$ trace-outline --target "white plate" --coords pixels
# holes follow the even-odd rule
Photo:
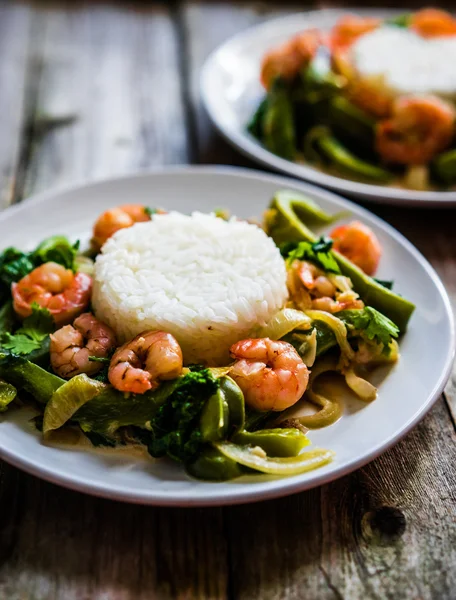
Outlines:
[[[190,479],[179,466],[166,461],[139,460],[114,452],[101,454],[72,449],[61,449],[44,445],[39,436],[28,423],[29,413],[9,412],[0,417],[0,457],[22,469],[50,481],[78,490],[116,499],[141,503],[171,505],[210,505],[246,502],[288,494],[309,488],[337,478],[363,465],[393,444],[421,419],[441,392],[449,375],[454,347],[452,314],[448,297],[436,273],[416,249],[391,227],[367,211],[328,192],[286,178],[238,169],[201,167],[171,169],[161,172],[107,181],[65,191],[48,193],[0,213],[0,246],[32,247],[47,236],[59,233],[87,239],[94,220],[104,209],[126,202],[137,202],[188,212],[194,210],[209,211],[215,207],[227,207],[240,216],[261,215],[276,190],[285,187],[298,189],[314,198],[326,211],[337,212],[346,209],[374,229],[385,249],[378,277],[395,279],[398,291],[417,305],[409,330],[401,341],[402,359],[382,384],[378,399],[370,405],[355,405],[333,426],[310,434],[313,444],[337,451],[333,464],[303,475],[282,479],[253,478],[225,483],[205,483]]]
[[[315,27],[324,30],[329,30],[341,16],[351,13],[387,18],[406,11],[365,10],[355,9],[350,11],[329,9],[296,14],[270,21],[242,32],[229,40],[216,50],[208,59],[202,70],[201,83],[202,98],[211,119],[223,136],[243,153],[258,162],[271,168],[326,187],[371,201],[388,202],[399,204],[421,205],[428,204],[432,205],[441,204],[447,206],[456,204],[456,191],[442,192],[419,192],[355,182],[324,173],[310,166],[297,164],[279,157],[266,150],[255,138],[246,131],[246,127],[264,94],[259,78],[261,60],[267,50],[286,40],[303,29]]]

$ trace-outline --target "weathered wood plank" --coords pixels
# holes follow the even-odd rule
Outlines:
[[[401,443],[365,468],[330,485],[298,495],[271,502],[225,509],[231,560],[232,596],[241,600],[270,600],[316,598],[324,600],[401,599],[449,599],[453,597],[456,575],[450,567],[456,558],[456,478],[453,467],[456,456],[455,435],[448,420],[445,405],[440,400],[428,417]]]
[[[222,526],[220,509],[198,510],[179,510],[141,507],[107,501],[72,492],[11,471],[8,479],[0,489],[0,508],[8,514],[9,529],[4,526],[0,529],[0,598],[11,600],[38,599],[55,600],[150,600],[175,597],[226,599],[225,543],[221,534]],[[13,478],[21,481],[19,488]]]
[[[42,68],[35,108],[29,127],[32,145],[23,193],[27,196],[52,186],[72,184],[113,175],[120,175],[166,163],[187,162],[187,140],[178,69],[178,41],[168,10],[163,3],[155,3],[151,8],[117,7],[90,3],[83,9],[48,9],[39,16],[46,22],[41,51]]]
[[[13,201],[15,184],[15,175],[20,155],[20,142],[25,107],[26,75],[32,67],[32,59],[30,55],[31,39],[31,12],[29,6],[10,2],[3,2],[0,6],[0,141],[0,209],[8,205]]]

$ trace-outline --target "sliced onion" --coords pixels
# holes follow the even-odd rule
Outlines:
[[[307,330],[311,328],[311,318],[301,311],[290,308],[284,308],[276,313],[272,319],[264,326],[257,329],[255,332],[256,337],[261,338],[269,338],[273,340],[279,340],[289,333],[297,329],[302,330]]]
[[[344,373],[345,379],[347,384],[354,393],[362,400],[366,402],[370,402],[376,399],[377,395],[377,389],[369,382],[365,379],[359,376],[354,372],[353,367]]]
[[[312,320],[318,320],[324,322],[333,332],[340,347],[343,357],[349,360],[353,359],[355,354],[347,339],[347,330],[345,325],[342,321],[332,314],[321,310],[309,310],[305,312]]]
[[[228,366],[226,367],[210,367],[209,370],[212,375],[217,379],[224,377],[228,375],[232,369],[232,366]]]
[[[347,292],[352,291],[353,286],[351,281],[349,277],[343,276],[344,275],[329,274],[328,277],[331,283],[335,286],[337,290],[343,292]]]
[[[249,446],[242,446],[229,442],[218,442],[213,445],[224,455],[242,465],[261,472],[273,475],[286,476],[300,474],[320,467],[330,462],[334,456],[334,452],[323,449],[317,449],[303,453],[295,457],[275,458],[270,458],[265,456],[264,452],[259,452],[257,448],[253,448]]]
[[[301,424],[311,429],[325,427],[337,421],[341,415],[341,408],[339,402],[328,398],[314,391],[313,386],[317,377],[324,373],[338,370],[338,362],[336,357],[330,356],[324,358],[318,362],[312,370],[310,375],[305,397],[312,403],[321,408],[316,414],[299,417],[298,419]]]
[[[107,385],[90,378],[86,374],[81,374],[74,377],[56,390],[47,404],[44,414],[43,425],[43,432],[45,433],[62,427],[77,411],[82,406],[99,394]]]
[[[299,353],[304,363],[308,367],[312,367],[315,363],[317,351],[317,333],[316,329],[313,329],[312,333],[306,336],[305,335],[306,339],[301,346],[299,350]]]
[[[75,259],[75,268],[76,272],[81,272],[87,274],[91,276],[94,274],[94,261],[90,258],[83,255],[77,255]]]

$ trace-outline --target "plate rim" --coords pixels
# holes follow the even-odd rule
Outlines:
[[[303,165],[289,161],[273,154],[244,132],[233,131],[218,118],[216,103],[211,100],[210,85],[209,81],[218,57],[230,47],[245,39],[249,39],[251,35],[262,31],[273,30],[278,26],[308,17],[326,15],[334,17],[352,13],[370,16],[380,13],[384,15],[395,15],[411,11],[406,9],[371,8],[367,9],[363,8],[348,7],[341,9],[335,8],[301,11],[272,19],[253,25],[230,37],[212,51],[205,60],[200,72],[199,81],[199,92],[205,109],[211,122],[226,141],[245,156],[264,166],[279,172],[296,177],[301,180],[328,188],[335,192],[352,194],[369,202],[412,206],[449,208],[456,205],[456,191],[418,191],[387,187],[350,180],[328,174],[309,165]]]
[[[435,285],[443,302],[446,320],[449,326],[449,345],[444,366],[432,390],[419,410],[401,427],[387,439],[373,448],[363,456],[348,461],[346,465],[332,472],[315,471],[316,476],[306,481],[282,479],[283,483],[280,487],[269,490],[255,490],[255,486],[245,491],[240,488],[233,488],[232,492],[217,493],[214,483],[214,492],[205,497],[191,497],[187,499],[173,496],[163,492],[151,495],[143,491],[127,490],[101,482],[91,483],[48,467],[36,466],[31,458],[25,460],[18,457],[0,444],[0,459],[30,474],[50,482],[73,490],[108,499],[146,505],[192,507],[234,505],[267,500],[305,491],[336,480],[362,467],[393,446],[418,424],[440,396],[450,376],[456,350],[455,343],[456,336],[454,316],[449,296],[438,274],[426,258],[399,232],[385,221],[367,209],[330,191],[318,187],[308,183],[280,175],[270,174],[257,170],[228,166],[185,166],[158,168],[149,171],[115,177],[102,178],[82,184],[77,184],[55,188],[30,197],[19,204],[6,209],[0,213],[0,224],[7,220],[8,215],[25,210],[29,204],[42,203],[62,194],[80,191],[115,182],[131,180],[132,184],[138,179],[148,179],[152,177],[173,175],[212,176],[219,174],[255,180],[264,180],[279,187],[286,186],[321,197],[325,197],[359,213],[368,215],[386,233],[404,246],[422,266]]]

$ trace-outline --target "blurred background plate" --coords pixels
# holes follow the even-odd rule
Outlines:
[[[279,157],[266,150],[253,136],[246,131],[246,127],[264,94],[264,90],[259,80],[261,60],[267,50],[285,41],[298,32],[308,28],[328,30],[343,16],[351,13],[374,17],[386,18],[403,13],[408,10],[354,9],[343,10],[322,10],[296,14],[270,21],[242,32],[229,40],[217,49],[207,60],[202,70],[201,81],[202,98],[211,119],[223,136],[243,153],[261,164],[271,168],[343,193],[370,201],[415,205],[456,205],[456,191],[441,192],[431,191],[415,191],[356,182],[324,173],[310,166],[297,164]]]
[[[357,218],[372,228],[384,249],[378,276],[383,279],[394,279],[396,291],[414,302],[417,306],[408,331],[400,342],[401,359],[381,384],[378,399],[367,405],[358,401],[347,406],[341,419],[332,426],[308,434],[314,446],[329,448],[337,452],[334,462],[315,471],[288,478],[249,477],[223,483],[206,483],[189,478],[180,465],[164,459],[156,461],[146,457],[139,458],[124,453],[87,451],[76,448],[60,448],[44,444],[41,435],[31,424],[29,411],[11,410],[0,416],[0,458],[32,474],[73,489],[113,499],[148,504],[191,506],[233,504],[281,496],[307,489],[338,478],[367,463],[396,442],[420,420],[440,394],[449,375],[454,351],[453,319],[448,297],[438,276],[426,260],[402,235],[370,212],[331,193],[307,184],[254,171],[219,167],[181,167],[154,173],[109,180],[63,191],[42,194],[33,201],[20,204],[0,214],[0,237],[2,246],[33,247],[45,237],[55,234],[64,234],[76,239],[88,240],[94,222],[99,214],[110,207],[129,201],[149,205],[154,197],[164,209],[212,211],[215,207],[225,207],[240,217],[260,216],[277,190],[287,188],[301,191],[330,213],[348,211],[347,219]]]

